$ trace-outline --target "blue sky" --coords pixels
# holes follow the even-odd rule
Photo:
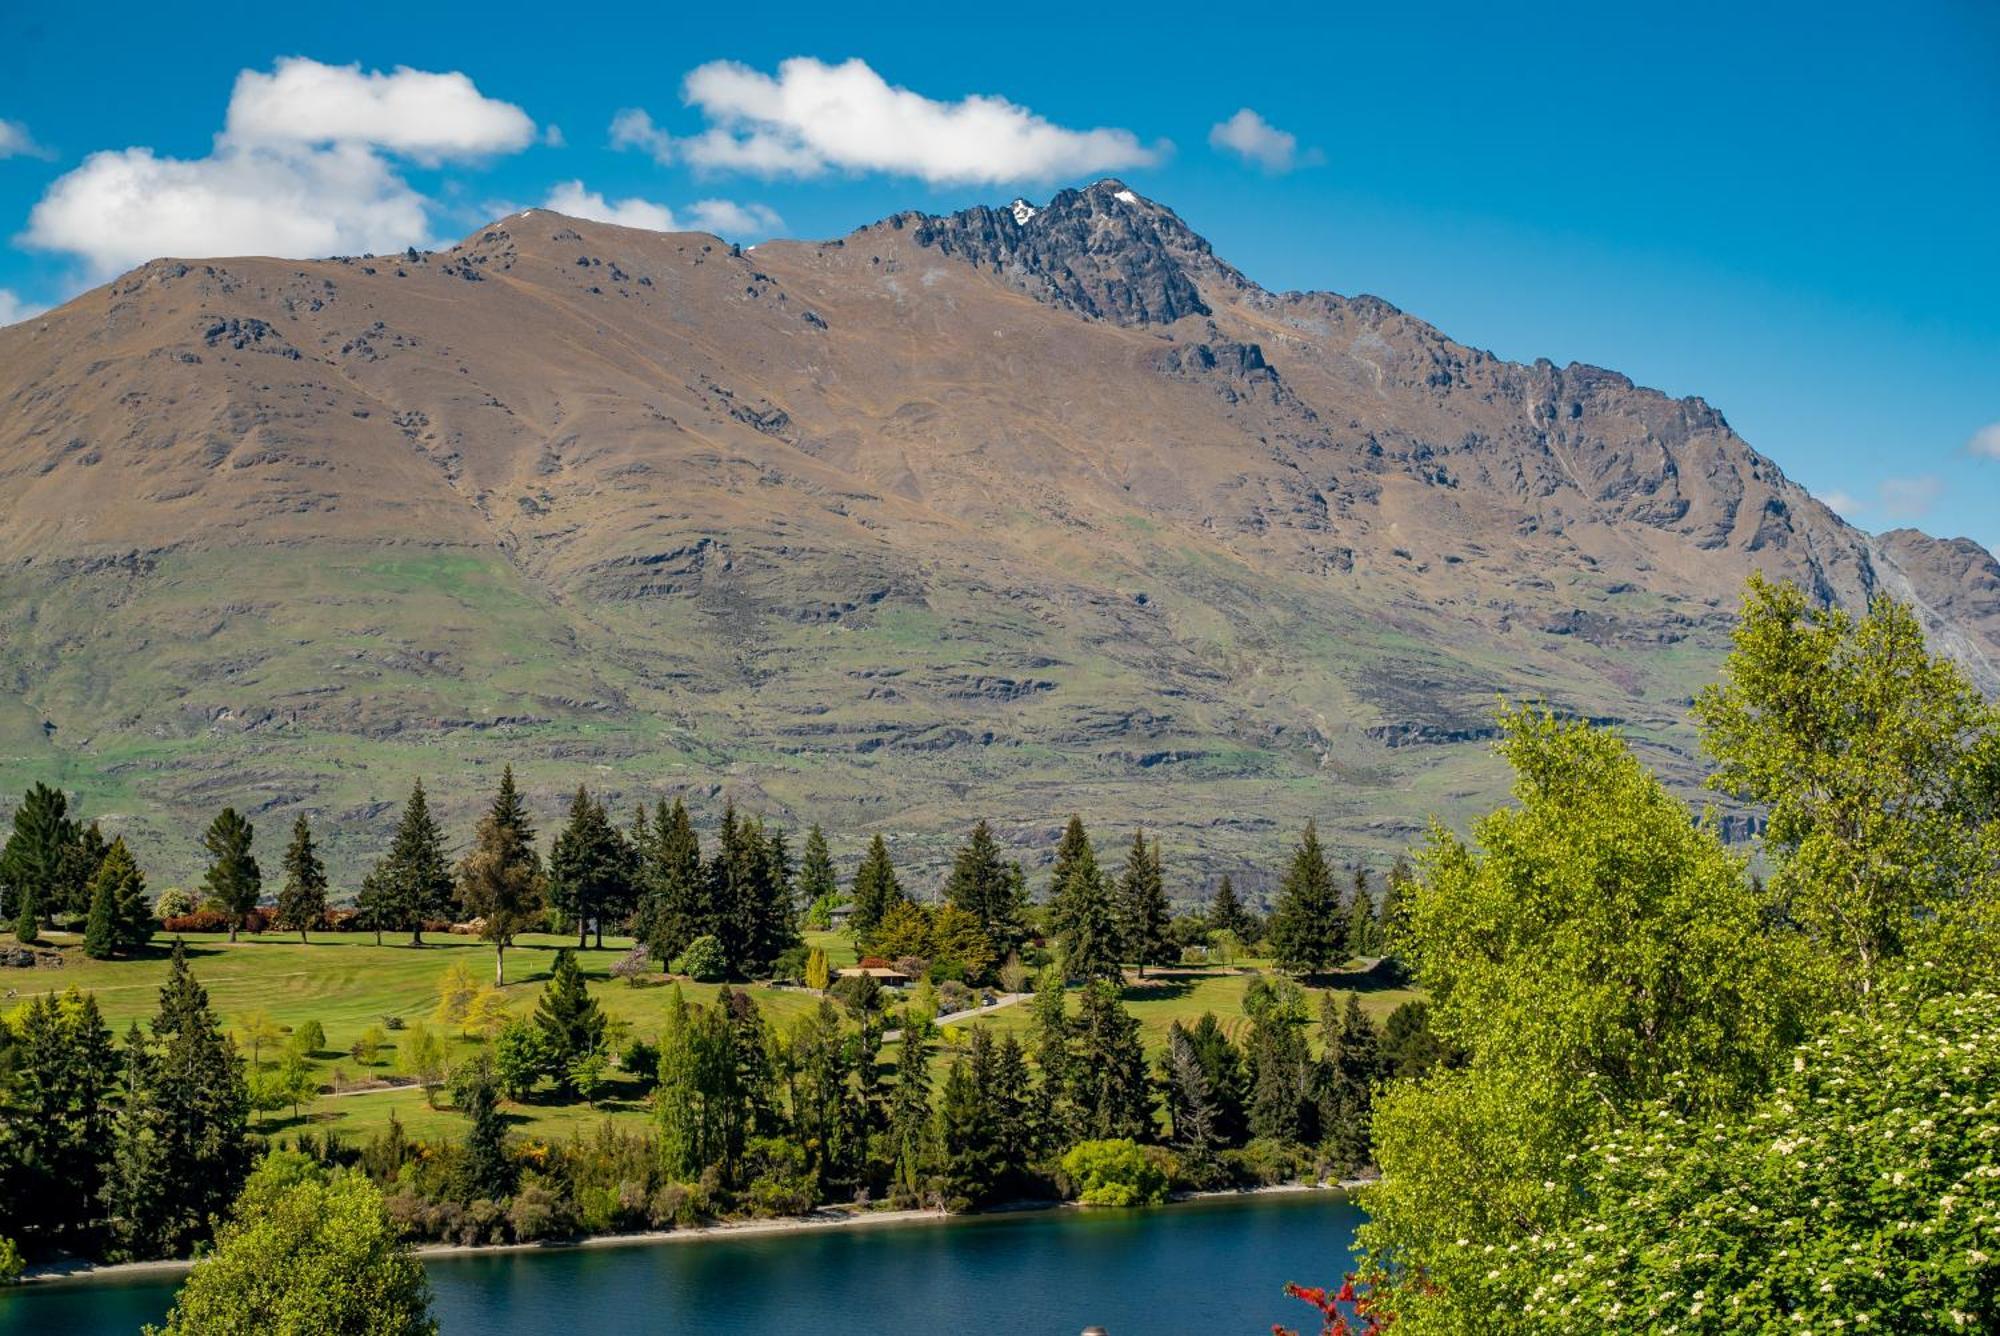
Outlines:
[[[1907,523],[2000,547],[2000,5],[1940,0],[1903,6],[1679,3],[1645,17],[1602,4],[1253,7],[1052,8],[760,6],[636,11],[491,3],[457,16],[403,6],[204,6],[197,17],[132,6],[6,7],[0,33],[0,320],[60,301],[153,253],[312,253],[454,238],[507,209],[559,199],[612,215],[759,236],[832,236],[897,209],[1008,200],[1113,173],[1178,210],[1227,257],[1264,285],[1375,293],[1503,357],[1594,361],[1676,394],[1701,393],[1786,470],[1868,529]]]

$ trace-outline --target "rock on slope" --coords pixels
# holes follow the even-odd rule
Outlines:
[[[496,222],[446,252],[321,260],[157,261],[0,337],[0,773],[62,780],[176,873],[192,871],[192,833],[225,800],[261,813],[272,837],[300,809],[327,825],[349,888],[418,773],[462,826],[505,759],[517,763],[552,823],[560,793],[581,779],[620,802],[685,791],[712,817],[724,794],[788,822],[897,834],[920,865],[981,814],[1035,859],[1073,809],[1111,838],[1137,821],[1162,830],[1191,894],[1201,873],[1267,868],[1307,814],[1371,858],[1405,842],[1432,811],[1454,820],[1497,798],[1502,779],[1485,748],[1496,693],[1536,697],[1621,725],[1673,775],[1694,778],[1685,702],[1717,664],[1742,578],[1758,567],[1850,605],[1882,588],[1913,599],[1990,690],[2000,679],[2000,570],[1975,544],[1853,531],[1693,399],[1674,401],[1596,367],[1503,363],[1373,298],[1260,290],[1165,207],[1106,180],[1030,208],[897,215],[837,241],[736,249],[705,235],[648,233],[531,211]]]

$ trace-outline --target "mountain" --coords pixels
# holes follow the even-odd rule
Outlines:
[[[460,832],[510,759],[548,822],[580,780],[620,804],[682,791],[712,820],[723,801],[855,837],[886,830],[921,867],[982,814],[1033,862],[1075,809],[1114,847],[1135,821],[1161,832],[1184,894],[1225,868],[1256,882],[1309,815],[1346,851],[1380,861],[1436,814],[1455,821],[1497,800],[1505,780],[1486,746],[1500,693],[1616,722],[1680,784],[1698,778],[1686,703],[1718,665],[1744,576],[1760,568],[1850,607],[1881,589],[1921,604],[1931,630],[1991,691],[2000,685],[2000,564],[1974,543],[1849,528],[1697,399],[1672,399],[1595,366],[1506,363],[1374,298],[1265,291],[1225,262],[1171,210],[1110,179],[1033,204],[891,217],[838,240],[736,248],[707,235],[648,233],[531,210],[495,222],[446,251],[322,260],[158,260],[0,337],[0,790],[60,780],[172,877],[194,874],[193,836],[223,802],[249,809],[270,845],[299,810],[324,825],[348,890],[418,774]]]

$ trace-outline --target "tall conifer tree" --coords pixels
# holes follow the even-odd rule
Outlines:
[[[891,906],[906,898],[895,872],[885,839],[878,833],[873,838],[855,874],[852,889],[853,911],[849,921],[857,937],[865,941],[874,933]]]
[[[442,833],[429,812],[426,792],[420,780],[414,782],[390,849],[377,868],[387,926],[410,931],[412,946],[421,946],[424,922],[448,916],[451,912],[454,884]]]
[[[236,942],[240,927],[250,912],[256,908],[261,891],[261,872],[252,849],[255,828],[232,807],[225,807],[212,822],[202,842],[211,860],[204,877],[204,885],[230,918],[229,939]]]
[[[276,920],[280,927],[300,931],[302,944],[308,941],[307,930],[322,923],[327,909],[328,878],[313,841],[309,822],[305,815],[301,814],[295,820],[291,839],[283,859],[285,879],[276,901]]]
[[[532,823],[509,766],[504,769],[501,784],[493,802],[476,829],[473,846],[459,865],[457,880],[460,903],[468,915],[481,921],[481,937],[495,946],[495,986],[504,985],[504,953],[516,936],[541,918],[547,889]]]
[[[1279,968],[1295,975],[1328,969],[1340,959],[1344,946],[1346,924],[1337,887],[1317,836],[1316,823],[1309,821],[1283,880],[1270,926],[1270,935]]]
[[[1170,911],[1164,888],[1163,870],[1157,842],[1148,843],[1143,829],[1136,831],[1118,885],[1118,912],[1122,954],[1137,963],[1142,978],[1146,964],[1169,963],[1173,958],[1171,944],[1167,935]]]

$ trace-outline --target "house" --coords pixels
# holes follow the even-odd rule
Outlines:
[[[878,957],[862,957],[856,965],[839,969],[835,977],[843,978],[867,976],[872,977],[883,987],[900,988],[908,986],[912,981],[911,976],[895,968],[887,961]]]

